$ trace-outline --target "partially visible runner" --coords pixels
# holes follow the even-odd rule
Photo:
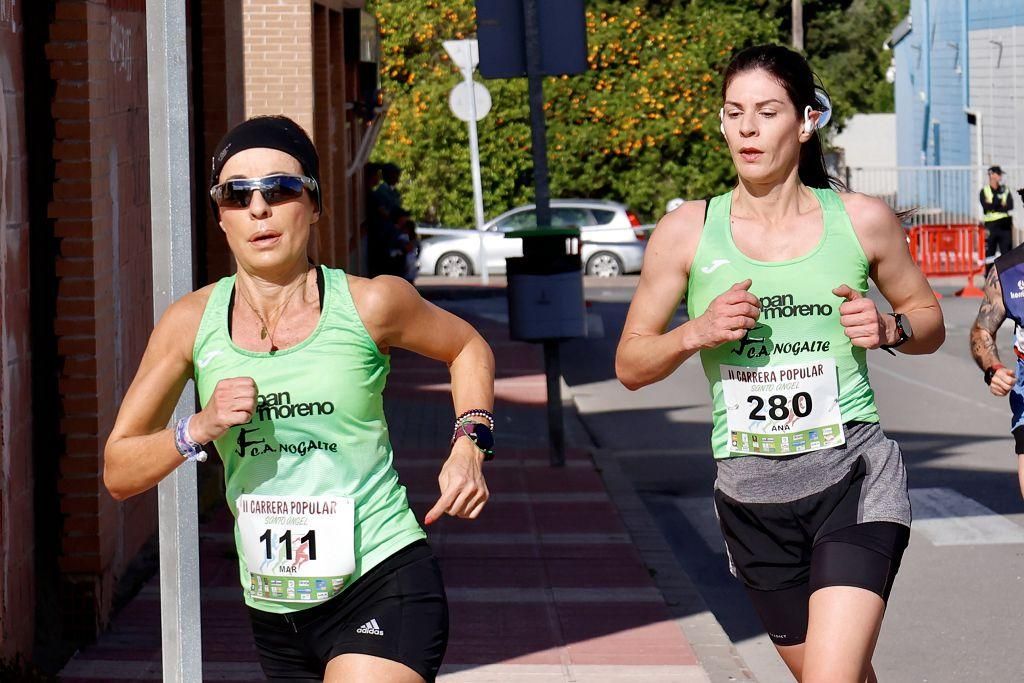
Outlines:
[[[828,113],[827,96],[816,94],[813,74],[802,56],[781,46],[751,47],[736,54],[724,74],[722,127],[739,180],[734,190],[706,201],[689,201],[663,218],[654,232],[617,351],[616,370],[621,383],[633,390],[663,379],[699,351],[712,396],[712,451],[717,464],[715,503],[732,570],[743,583],[766,630],[790,670],[799,681],[855,682],[875,680],[871,659],[888,597],[908,539],[912,515],[900,447],[882,433],[868,376],[865,350],[883,348],[915,354],[934,352],[944,340],[943,316],[925,278],[911,260],[903,228],[884,202],[861,194],[833,191],[840,184],[827,175],[816,127]],[[896,313],[880,313],[866,293],[869,275]],[[667,329],[681,299],[686,299],[689,320],[675,329]]]
[[[971,354],[981,370],[992,394],[998,397],[1009,396],[1011,418],[1010,427],[1015,443],[1019,484],[1024,496],[1024,245],[1020,245],[997,258],[985,278],[984,296],[976,319],[970,331]],[[996,333],[1007,318],[1011,319],[1015,326],[1014,352],[1016,356],[1015,370],[1008,368],[1001,363],[996,344]]]
[[[273,681],[351,681],[411,683],[435,680],[448,639],[448,608],[439,568],[396,474],[382,400],[392,348],[403,348],[449,364],[457,419],[449,456],[439,471],[440,498],[424,518],[427,525],[444,514],[476,519],[489,498],[481,463],[493,455],[493,354],[483,338],[467,323],[427,302],[402,278],[384,276],[369,280],[307,262],[307,245],[322,210],[316,149],[304,131],[286,117],[257,117],[238,125],[221,140],[213,160],[211,198],[238,268],[236,274],[181,298],[170,306],[156,326],[106,446],[104,481],[119,501],[151,488],[185,461],[206,459],[201,445],[214,442],[224,463],[227,502],[233,514],[241,583],[264,673]],[[194,378],[203,410],[165,428],[188,378]]]

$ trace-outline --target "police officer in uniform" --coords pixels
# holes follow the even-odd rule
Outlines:
[[[1001,254],[1006,254],[1012,249],[1012,220],[1010,213],[1013,209],[1013,200],[1010,190],[1002,184],[1003,171],[999,165],[988,168],[989,183],[981,189],[979,197],[983,211],[983,219],[986,230],[986,260],[989,265],[994,261],[997,251]]]

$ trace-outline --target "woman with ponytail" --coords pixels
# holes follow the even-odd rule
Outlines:
[[[869,350],[918,354],[933,353],[945,340],[941,310],[927,282],[910,257],[903,229],[893,212],[879,199],[848,192],[826,171],[818,129],[828,121],[830,106],[804,57],[784,47],[765,44],[736,53],[723,76],[721,127],[739,178],[733,190],[704,202],[692,200],[661,219],[647,249],[642,274],[618,347],[616,369],[620,381],[631,390],[660,381],[698,352],[710,386],[712,402],[712,450],[717,466],[715,502],[733,573],[742,581],[770,637],[797,680],[858,683],[877,680],[870,662],[887,602],[909,535],[911,511],[900,447],[882,432],[865,361]],[[667,329],[680,299],[686,299],[689,320],[676,328]],[[882,311],[865,294],[872,279],[893,312]]]

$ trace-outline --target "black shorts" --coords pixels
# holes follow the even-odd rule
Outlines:
[[[858,522],[861,485],[865,474],[864,461],[860,459],[846,477],[821,492],[787,503],[741,503],[716,490],[716,507],[729,556],[736,575],[744,583],[759,616],[773,642],[781,646],[803,643],[806,637],[809,596],[816,590],[831,586],[852,586],[872,591],[887,601],[909,538],[909,527],[893,522]]]
[[[1019,455],[1024,453],[1024,426],[1020,426],[1013,429],[1012,433],[1015,443],[1015,453]]]
[[[441,664],[448,642],[448,607],[438,563],[426,541],[418,541],[397,552],[359,578],[341,594],[318,606],[285,615],[249,608],[256,645],[264,673],[270,681],[322,681],[328,662],[337,656],[351,653],[370,655],[399,662],[414,670],[427,681],[434,681]]]

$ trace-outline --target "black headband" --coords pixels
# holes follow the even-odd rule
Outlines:
[[[246,120],[229,131],[218,144],[212,157],[211,180],[211,188],[219,184],[219,177],[225,163],[234,155],[244,150],[254,148],[267,148],[279,150],[295,158],[301,165],[304,174],[316,181],[317,187],[315,194],[318,211],[322,211],[319,171],[319,160],[317,152],[311,140],[299,125],[285,116],[260,116]]]

